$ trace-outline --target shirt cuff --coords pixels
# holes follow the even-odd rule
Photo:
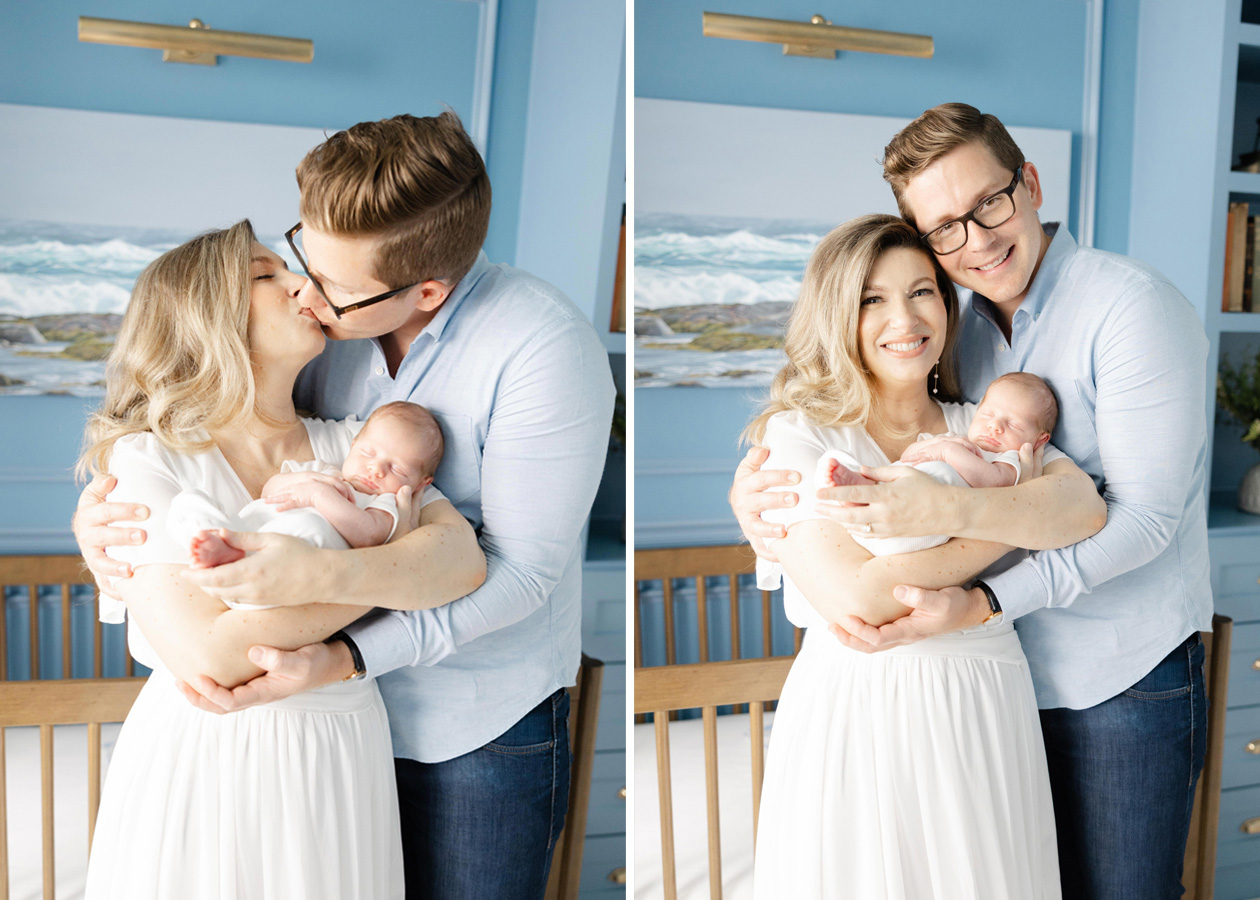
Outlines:
[[[426,615],[433,615],[433,609],[411,613],[391,611],[350,624],[344,630],[355,642],[361,652],[368,675],[377,677],[400,668],[416,665],[432,665],[454,652],[453,643],[443,639],[442,628],[426,627]]]
[[[1002,608],[1005,619],[1012,620],[1049,605],[1050,598],[1048,589],[1032,565],[1030,560],[1026,560],[999,575],[982,578],[994,592]]]

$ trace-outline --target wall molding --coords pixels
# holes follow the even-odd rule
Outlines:
[[[75,477],[72,469],[52,466],[0,465],[0,483],[75,483]]]
[[[634,547],[638,549],[656,547],[728,544],[743,541],[742,535],[732,515],[727,517],[689,520],[668,519],[648,520],[636,519],[634,527]]]
[[[635,478],[723,474],[732,479],[741,458],[710,457],[708,458],[660,458],[638,459],[634,460],[634,470]]]
[[[488,138],[493,89],[493,82],[499,0],[466,0],[480,5],[477,47],[471,107],[466,129],[488,166]]]
[[[1079,179],[1079,217],[1075,236],[1081,246],[1094,247],[1097,197],[1097,184],[1100,150],[1099,138],[1102,98],[1102,69],[1104,29],[1104,0],[1085,0],[1085,48],[1084,59],[1081,144],[1081,169]]]
[[[79,553],[71,528],[2,527],[0,531],[0,555],[9,555],[32,554],[36,555],[75,554]]]

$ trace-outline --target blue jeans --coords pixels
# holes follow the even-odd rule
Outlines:
[[[570,759],[568,729],[569,696],[562,688],[536,706],[504,734],[480,748],[445,762],[428,764],[406,759],[395,759],[399,795],[407,900],[542,900],[555,843],[564,822],[570,779]]]
[[[1158,900],[1182,897],[1181,872],[1196,782],[1204,761],[1207,705],[1203,672],[1204,648],[1196,631],[1130,689],[1092,708],[1076,710],[1061,708],[1041,711],[1057,828],[1063,896],[1075,900]]]

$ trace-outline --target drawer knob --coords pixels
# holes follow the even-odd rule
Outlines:
[[[1254,817],[1243,822],[1239,830],[1246,834],[1253,835],[1260,834],[1260,817]]]
[[[1260,755],[1260,739],[1249,741],[1245,749],[1247,753],[1258,755]]]
[[[1255,670],[1260,670],[1260,657],[1253,662],[1252,668]]]
[[[627,789],[624,785],[623,787],[619,789],[617,793],[617,797],[622,800],[627,800]],[[1260,746],[1258,749],[1250,752],[1260,753]]]
[[[609,881],[615,884],[623,885],[627,882],[626,868],[624,866],[616,868],[609,873],[607,877]]]

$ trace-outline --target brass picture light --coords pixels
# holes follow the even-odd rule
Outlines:
[[[834,59],[836,50],[844,50],[928,58],[933,56],[934,44],[931,36],[836,26],[820,15],[812,16],[810,23],[707,12],[703,13],[703,36],[783,44],[783,54],[809,57]]]
[[[214,30],[197,19],[192,19],[187,27],[163,25],[81,16],[78,20],[78,41],[147,48],[163,49],[163,61],[213,65],[217,65],[217,54],[309,63],[313,58],[313,41],[306,39],[270,36],[239,32]]]

